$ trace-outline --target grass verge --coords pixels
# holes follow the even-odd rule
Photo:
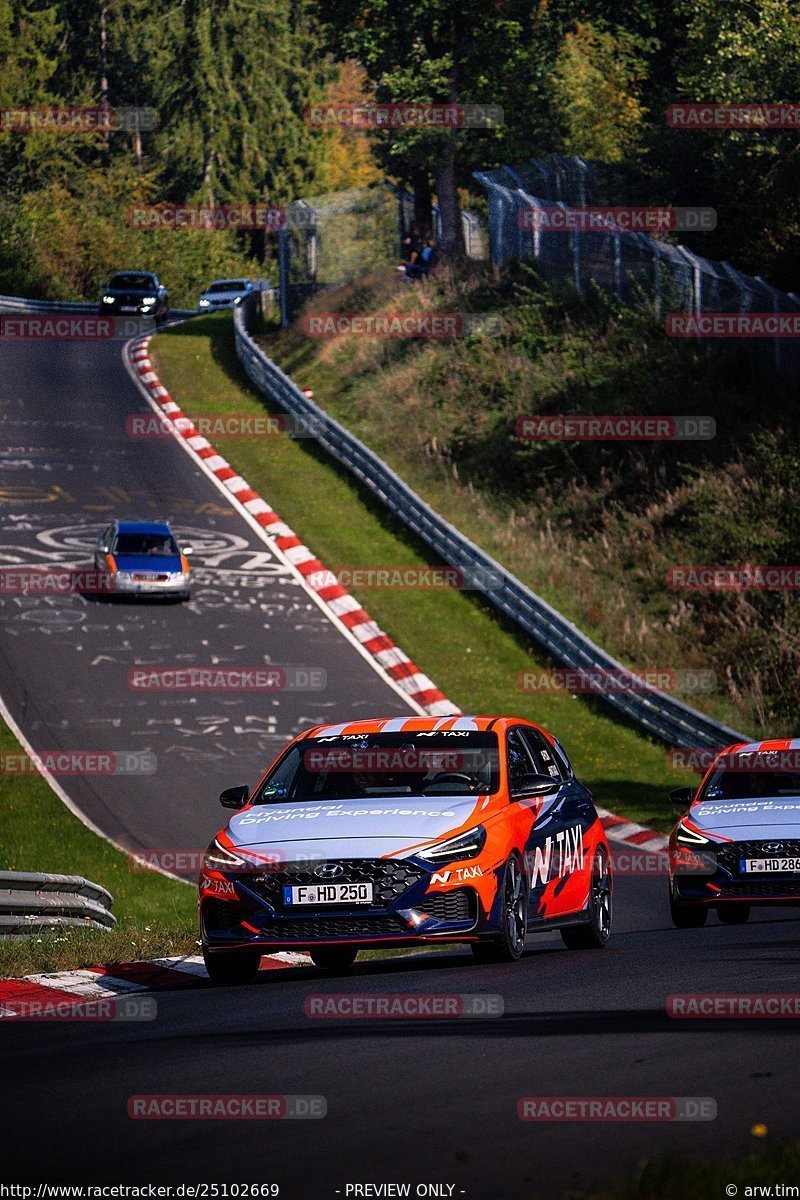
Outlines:
[[[736,1195],[742,1200],[757,1195],[778,1196],[777,1185],[795,1186],[800,1174],[800,1143],[793,1142],[782,1146],[761,1146],[745,1157],[731,1161],[678,1159],[657,1163],[648,1163],[628,1179],[620,1181],[607,1190],[593,1194],[585,1200],[707,1200]],[[578,1200],[572,1192],[572,1200]]]
[[[658,829],[667,829],[671,822],[666,790],[693,777],[668,768],[665,749],[607,713],[604,706],[557,691],[531,693],[519,687],[522,673],[547,670],[551,667],[531,641],[474,596],[455,590],[402,589],[361,591],[351,590],[384,629],[464,712],[513,713],[539,721],[561,737],[579,775],[593,790],[598,803]],[[282,437],[218,439],[215,446],[297,532],[332,571],[348,566],[425,566],[437,561],[423,544],[412,537],[369,493],[339,469],[310,442]],[[151,345],[151,356],[161,380],[187,415],[206,415],[218,413],[264,414],[267,401],[251,386],[237,361],[230,317],[221,314],[198,320],[160,336]]]
[[[108,889],[114,897],[113,910],[119,924],[111,931],[80,929],[0,940],[0,978],[36,972],[55,971],[90,965],[197,952],[196,897],[194,889],[154,872],[132,872],[127,856],[88,829],[65,806],[39,773],[16,775],[0,774],[0,860],[3,869],[81,875]],[[6,725],[0,722],[0,752],[20,753],[20,745]]]

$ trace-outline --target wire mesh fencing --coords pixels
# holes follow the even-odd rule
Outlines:
[[[515,168],[507,165],[474,175],[487,191],[489,252],[492,262],[500,267],[512,261],[531,262],[549,282],[571,282],[580,293],[591,283],[616,296],[621,303],[634,305],[649,297],[673,336],[753,338],[763,364],[798,378],[800,370],[800,296],[779,291],[759,276],[748,276],[727,262],[717,262],[697,255],[682,244],[615,226],[614,219],[600,220],[599,227],[586,227],[587,222],[574,220],[576,209],[618,205],[625,186],[619,170],[555,154],[545,159],[531,159]]]

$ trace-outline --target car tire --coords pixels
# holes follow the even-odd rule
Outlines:
[[[670,912],[672,921],[675,927],[680,929],[699,928],[706,924],[708,910],[706,905],[676,901],[670,894]]]
[[[472,953],[478,962],[516,962],[524,952],[527,924],[528,891],[522,865],[517,855],[513,853],[508,860],[503,874],[501,909],[501,932],[491,939],[472,944]]]
[[[205,965],[212,982],[222,985],[239,986],[249,983],[254,979],[259,969],[261,954],[247,951],[224,951],[210,954],[204,946],[203,957]]]
[[[357,948],[343,946],[318,946],[309,949],[309,954],[314,965],[323,970],[332,973],[345,973],[351,969],[356,959],[358,952]]]
[[[589,900],[587,906],[588,922],[564,927],[560,931],[563,943],[569,950],[601,949],[606,945],[610,936],[613,922],[613,888],[611,867],[607,851],[601,846],[597,850],[593,858]]]
[[[751,909],[750,905],[743,903],[729,903],[731,904],[720,905],[717,909],[717,914],[721,923],[728,925],[739,925],[744,924],[748,921]]]

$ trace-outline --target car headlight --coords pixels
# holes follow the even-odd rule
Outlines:
[[[105,294],[107,295],[103,295],[102,300],[103,303],[108,304],[114,303],[115,297]]]
[[[116,571],[116,579],[121,582],[132,582],[132,573],[128,571]]]
[[[157,297],[144,297],[141,302],[144,305],[151,305],[156,303]]]
[[[230,870],[242,868],[246,865],[245,860],[226,848],[215,838],[208,847],[204,859],[204,866],[219,870]]]
[[[482,851],[486,838],[486,832],[484,827],[480,825],[464,833],[438,843],[418,852],[416,856],[430,862],[437,863],[476,857]]]
[[[682,845],[695,846],[706,845],[710,844],[710,839],[695,831],[690,828],[682,821],[677,825],[676,837],[676,841]]]
[[[206,307],[210,306],[210,301],[205,298],[201,298],[199,302],[199,307]]]

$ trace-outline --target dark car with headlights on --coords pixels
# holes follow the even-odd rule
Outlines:
[[[169,301],[167,289],[154,273],[138,271],[122,271],[113,275],[101,294],[98,307],[101,315],[116,316],[143,316],[162,321],[167,317],[169,310]]]

